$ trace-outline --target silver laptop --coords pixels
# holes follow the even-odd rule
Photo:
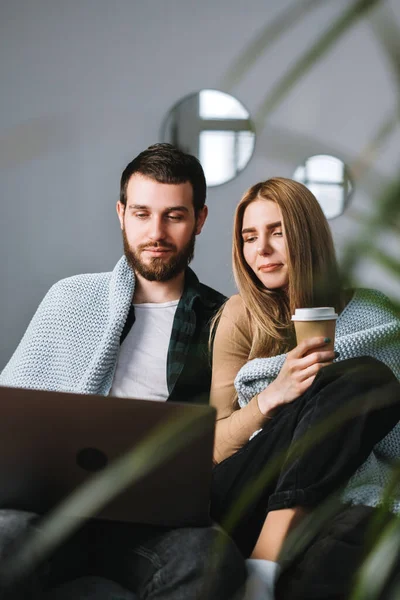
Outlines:
[[[173,423],[182,418],[192,422],[187,428],[188,438],[178,450],[164,460],[169,443],[153,449],[155,456],[162,455],[163,461],[135,483],[130,485],[95,515],[98,518],[168,526],[206,525],[210,523],[209,508],[215,417],[215,409],[206,405],[200,405],[42,391],[0,387],[0,508],[14,508],[45,514],[56,506],[80,485],[136,446],[163,424]],[[191,435],[194,422],[197,435]],[[90,516],[82,513],[80,517]]]

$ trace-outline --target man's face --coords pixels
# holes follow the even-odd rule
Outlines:
[[[193,192],[190,182],[179,184],[164,184],[139,174],[134,174],[128,182],[126,208],[118,201],[117,210],[123,235],[125,256],[134,271],[149,281],[169,281],[185,269],[193,257],[195,237],[200,233],[207,215],[206,206],[200,211],[196,220],[193,203]]]

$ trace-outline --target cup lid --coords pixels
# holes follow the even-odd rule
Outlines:
[[[330,320],[334,320],[338,318],[338,315],[333,307],[319,307],[315,308],[304,308],[296,309],[294,314],[291,318],[292,321],[307,321]]]

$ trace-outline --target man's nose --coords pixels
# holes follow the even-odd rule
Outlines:
[[[154,240],[158,240],[166,238],[165,237],[165,228],[162,220],[163,219],[154,217],[151,221],[149,231],[149,235],[150,239]]]

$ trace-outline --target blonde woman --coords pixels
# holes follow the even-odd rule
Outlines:
[[[212,498],[212,514],[220,523],[248,484],[255,479],[272,458],[285,451],[286,459],[276,477],[244,511],[233,536],[245,556],[276,560],[289,530],[332,492],[347,484],[344,501],[356,504],[376,506],[382,463],[392,458],[393,447],[400,457],[399,409],[400,369],[399,343],[400,323],[385,296],[372,290],[344,291],[341,286],[330,229],[317,200],[306,187],[289,179],[276,178],[251,186],[239,203],[234,219],[233,268],[239,294],[229,299],[216,322],[213,339],[213,367],[211,402],[217,409],[214,480]],[[333,306],[339,314],[334,352],[328,348],[329,339],[316,337],[296,345],[291,316],[297,307]],[[293,443],[318,423],[354,398],[359,398],[359,414],[328,435],[303,457],[290,455]],[[372,485],[363,487],[356,482],[360,465]],[[371,453],[380,442],[379,465]]]

